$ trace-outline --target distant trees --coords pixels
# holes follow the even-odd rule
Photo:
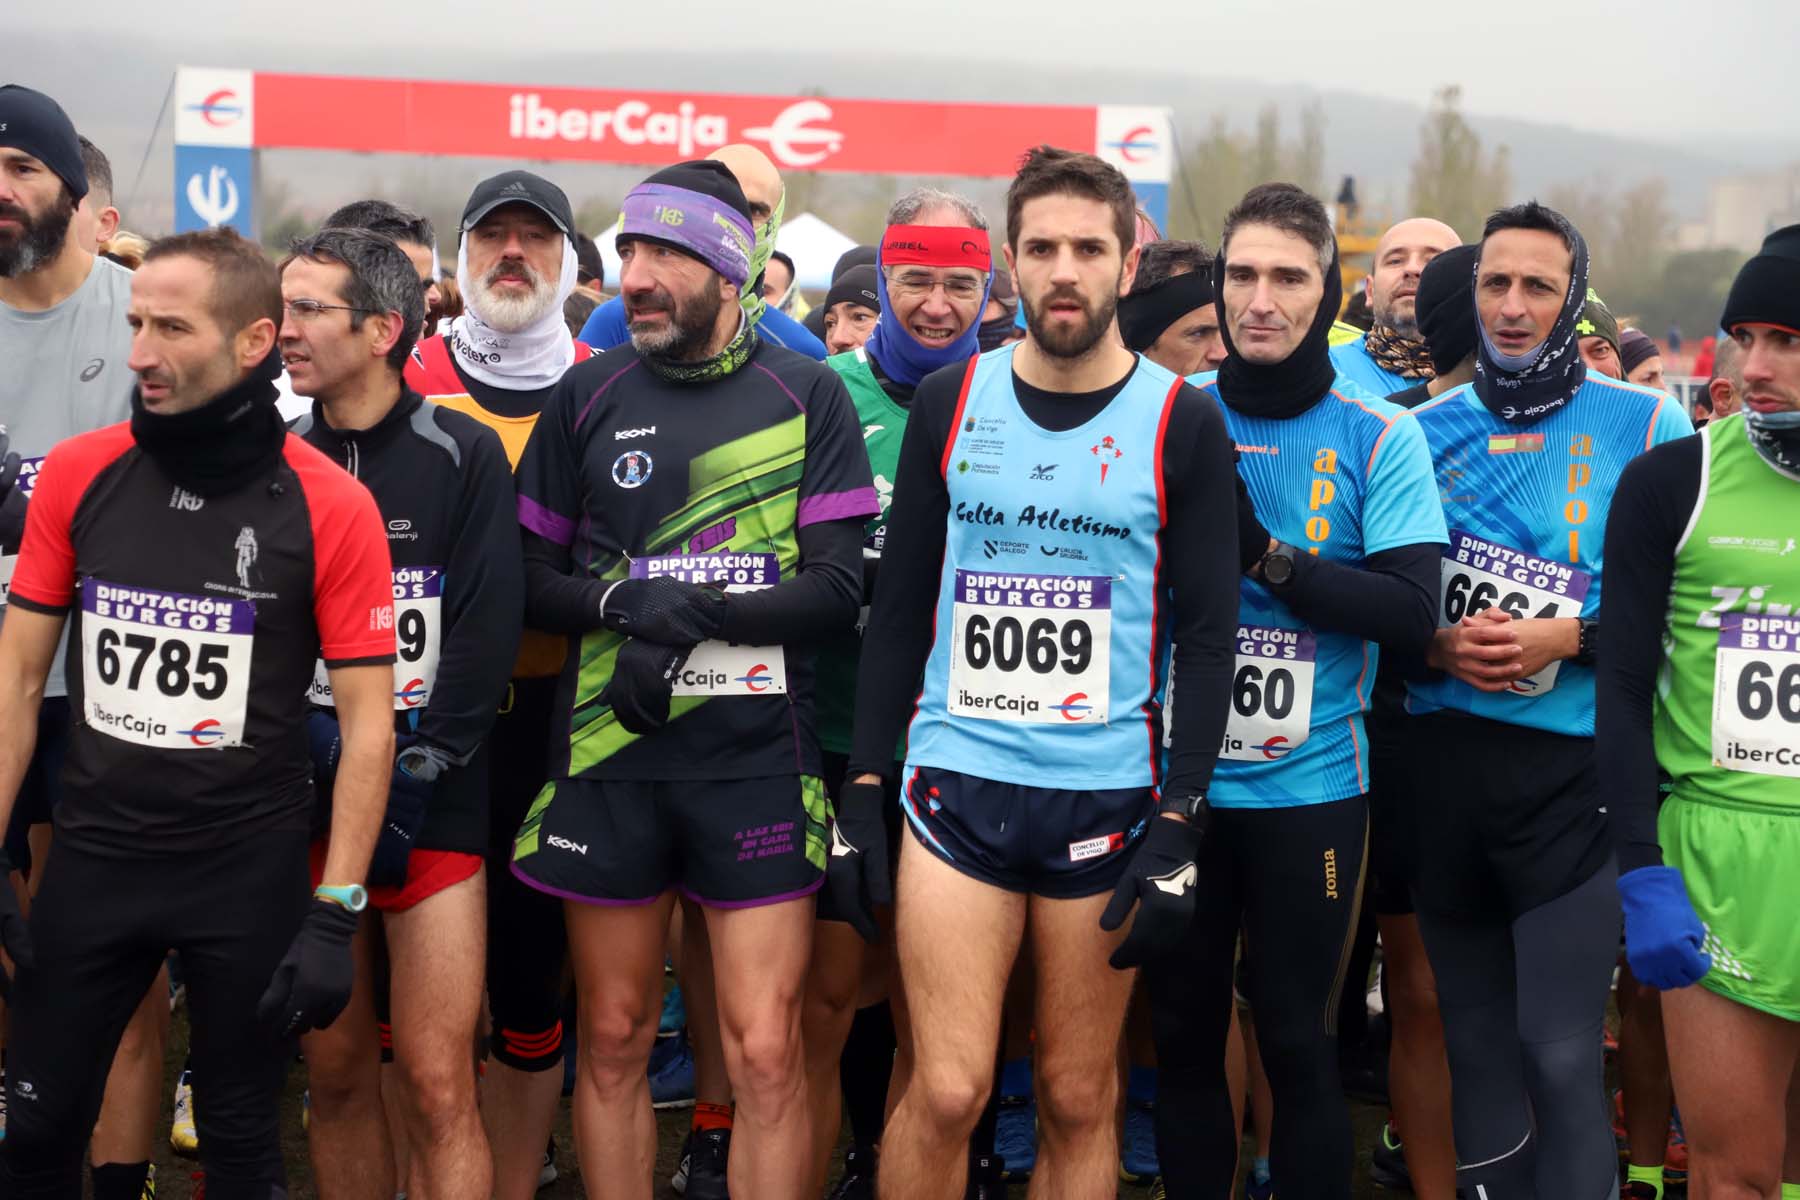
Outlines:
[[[1467,240],[1475,240],[1488,214],[1508,202],[1511,184],[1508,148],[1503,145],[1484,156],[1481,139],[1460,112],[1461,88],[1447,85],[1437,91],[1420,129],[1420,148],[1411,168],[1409,213],[1434,216],[1452,226]]]
[[[1284,139],[1280,112],[1273,103],[1258,112],[1253,132],[1246,134],[1232,129],[1223,115],[1215,115],[1203,138],[1181,148],[1171,204],[1169,237],[1196,238],[1216,247],[1225,213],[1255,184],[1276,181],[1290,182],[1324,199],[1325,111],[1317,100],[1300,111],[1298,136]]]

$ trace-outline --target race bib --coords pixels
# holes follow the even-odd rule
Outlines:
[[[392,573],[397,651],[394,667],[393,707],[397,712],[427,708],[439,660],[442,626],[443,569],[428,567],[395,568]],[[315,705],[335,707],[327,669],[322,660],[317,660],[308,698]]]
[[[673,696],[733,696],[783,694],[787,691],[784,649],[779,646],[750,646],[710,639],[695,646],[671,687]],[[635,560],[630,567],[632,578],[675,577],[691,583],[721,585],[727,593],[756,591],[780,583],[779,559],[775,553],[723,552],[656,556]]]
[[[1103,724],[1107,721],[1110,677],[1110,577],[1100,576],[1021,575],[957,570],[952,615],[953,639],[947,711],[956,716],[1027,723],[1068,724]]]
[[[1737,771],[1800,778],[1800,618],[1735,613],[1722,616],[1715,666],[1712,750],[1714,765]]]
[[[1239,761],[1267,762],[1283,757],[1309,737],[1316,658],[1316,635],[1309,630],[1242,625],[1237,630],[1231,700],[1221,758]]]
[[[1591,583],[1591,575],[1572,566],[1540,557],[1453,528],[1449,530],[1450,545],[1442,560],[1439,628],[1449,627],[1490,607],[1498,607],[1515,618],[1578,618]],[[1536,675],[1512,682],[1509,692],[1527,696],[1545,694],[1554,687],[1561,660],[1553,661]]]
[[[21,458],[21,469],[14,488],[28,499],[34,488],[44,457]],[[0,554],[0,608],[4,608],[9,600],[11,583],[18,561],[18,553]]]
[[[87,725],[123,741],[158,749],[183,750],[243,745],[256,612],[252,601],[121,586],[90,578],[82,586],[83,711]]]

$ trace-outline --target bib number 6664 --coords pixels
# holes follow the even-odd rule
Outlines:
[[[1489,578],[1477,582],[1471,575],[1457,571],[1445,581],[1443,606],[1446,625],[1455,624],[1466,616],[1473,616],[1490,607],[1498,607],[1517,620],[1529,617],[1553,618],[1559,615],[1560,604],[1555,601],[1545,602],[1535,614],[1529,611],[1531,600],[1524,592],[1510,591],[1502,594],[1498,585]]]

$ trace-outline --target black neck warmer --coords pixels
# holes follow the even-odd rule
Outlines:
[[[1548,336],[1533,352],[1516,358],[1501,356],[1477,318],[1477,353],[1473,389],[1485,406],[1495,415],[1511,423],[1532,424],[1566,405],[1585,381],[1586,368],[1579,352],[1579,337],[1576,327],[1588,299],[1588,247],[1577,230],[1565,222],[1562,230],[1573,247],[1571,278],[1560,312]],[[1478,279],[1480,262],[1478,255],[1473,269]]]
[[[282,368],[278,350],[274,350],[243,380],[199,408],[168,416],[148,412],[135,386],[131,398],[131,432],[139,447],[182,488],[207,498],[228,494],[270,472],[280,458],[286,431],[276,407],[277,393],[274,383]]]
[[[1218,371],[1217,381],[1221,398],[1233,409],[1246,415],[1277,419],[1296,417],[1318,403],[1330,390],[1337,374],[1329,356],[1329,333],[1342,301],[1342,289],[1336,245],[1324,278],[1324,293],[1305,337],[1286,359],[1271,365],[1252,364],[1240,357],[1233,344],[1224,304],[1226,254],[1223,249],[1214,262],[1215,305],[1220,321],[1220,330],[1228,355]]]

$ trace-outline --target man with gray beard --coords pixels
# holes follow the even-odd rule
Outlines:
[[[493,1033],[483,1091],[483,1116],[494,1162],[494,1193],[498,1200],[528,1200],[540,1182],[556,1178],[548,1142],[562,1082],[561,983],[566,944],[561,904],[521,884],[509,870],[512,840],[546,775],[546,737],[565,646],[562,638],[526,627],[505,699],[489,737],[488,986]],[[569,337],[561,307],[577,282],[572,213],[566,196],[554,183],[525,171],[508,171],[476,185],[459,224],[458,282],[466,308],[443,333],[420,342],[405,370],[405,383],[434,403],[469,415],[496,430],[514,468],[554,386],[567,367],[593,357],[589,347]]]

